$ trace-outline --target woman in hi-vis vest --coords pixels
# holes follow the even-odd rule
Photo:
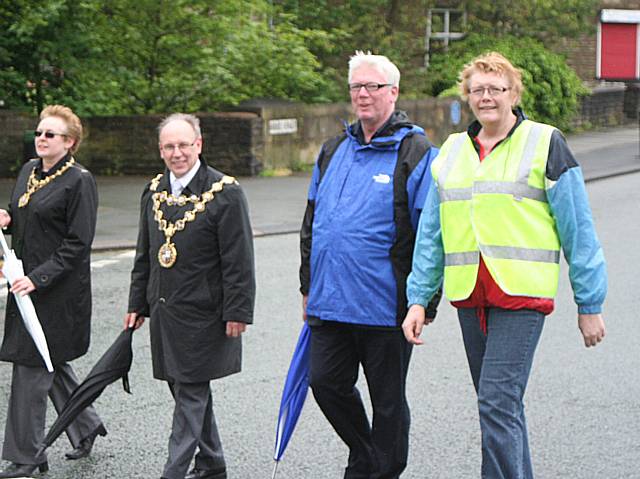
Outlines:
[[[499,53],[490,53],[474,59],[462,70],[460,87],[476,118],[467,131],[449,136],[432,166],[433,183],[422,213],[407,292],[410,308],[403,325],[405,336],[412,344],[423,344],[420,335],[425,322],[424,308],[443,282],[446,295],[457,310],[470,371],[477,394],[482,440],[482,478],[533,478],[523,403],[523,399],[536,347],[547,315],[552,312],[557,289],[561,249],[569,265],[569,274],[578,310],[578,324],[586,346],[595,346],[606,334],[601,312],[607,282],[604,256],[595,232],[581,171],[561,132],[551,126],[528,120],[518,105],[523,89],[521,73]]]

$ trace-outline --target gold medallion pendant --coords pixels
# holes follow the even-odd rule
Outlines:
[[[177,257],[177,250],[174,243],[167,241],[159,248],[158,253],[158,260],[161,267],[167,268],[171,268],[175,264]]]
[[[159,174],[151,181],[150,190],[155,193],[152,194],[154,219],[158,224],[158,229],[164,233],[166,241],[159,249],[157,257],[160,265],[165,268],[170,268],[175,264],[177,257],[177,249],[175,245],[171,240],[174,235],[179,231],[184,230],[188,223],[194,221],[199,213],[206,211],[206,204],[214,198],[215,194],[222,191],[224,185],[237,184],[236,180],[232,177],[224,176],[220,181],[213,183],[212,187],[200,196],[194,195],[187,197],[183,195],[176,197],[170,194],[166,191],[156,192],[160,180],[163,175]],[[183,206],[191,202],[194,205],[192,209],[185,212],[183,218],[177,220],[173,223],[167,221],[161,208],[162,203],[173,205]]]
[[[57,172],[47,177],[42,180],[38,180],[35,178],[36,168],[33,168],[27,182],[27,191],[19,198],[18,207],[23,209],[29,202],[33,194],[66,172],[69,168],[75,164],[75,158],[70,158]]]

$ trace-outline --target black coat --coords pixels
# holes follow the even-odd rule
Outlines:
[[[226,321],[252,323],[255,292],[253,242],[247,203],[241,188],[236,184],[227,185],[206,204],[206,209],[173,236],[172,240],[177,250],[177,260],[171,268],[161,268],[157,257],[159,249],[166,239],[154,218],[152,192],[148,184],[142,195],[139,234],[131,284],[128,311],[150,317],[151,346],[154,377],[163,380],[185,382],[202,382],[239,372],[241,368],[241,339],[226,337]],[[201,162],[200,168],[182,195],[200,195],[211,188],[212,184],[222,178],[223,174]],[[191,202],[182,207],[162,204],[161,208],[167,221],[173,222],[183,217],[185,211],[194,208]],[[156,191],[169,191],[169,170],[165,171]]]
[[[18,258],[22,259],[25,272],[37,288],[30,295],[46,337],[53,365],[82,356],[89,348],[92,300],[91,296],[90,253],[95,231],[98,200],[96,184],[92,174],[77,163],[47,185],[34,193],[26,207],[18,208],[19,197],[26,191],[28,177],[35,166],[40,172],[41,160],[35,159],[25,164],[19,174],[11,199],[9,209],[12,219],[9,231],[12,235],[12,246]],[[3,341],[0,351],[0,359],[28,366],[45,366],[31,338],[24,326],[13,295],[8,293]],[[52,174],[64,165],[68,158],[64,158],[48,172]]]

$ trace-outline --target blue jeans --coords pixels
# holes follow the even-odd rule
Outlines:
[[[543,328],[545,318],[543,314],[532,310],[511,311],[498,308],[488,308],[487,313],[487,335],[482,332],[475,308],[461,308],[458,313],[467,357],[475,389],[477,393],[482,442],[482,467],[481,478],[486,479],[533,479],[523,399],[535,351]]]

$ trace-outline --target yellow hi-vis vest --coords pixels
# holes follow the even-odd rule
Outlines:
[[[471,139],[466,132],[452,135],[447,139],[432,167],[432,174],[437,184],[440,200],[440,221],[445,256],[444,287],[447,298],[453,301],[469,298],[475,286],[481,254],[492,277],[506,294],[520,296],[553,298],[557,290],[559,271],[560,244],[554,221],[548,205],[545,188],[545,174],[549,148],[553,127],[525,119],[512,134],[480,161]]]

